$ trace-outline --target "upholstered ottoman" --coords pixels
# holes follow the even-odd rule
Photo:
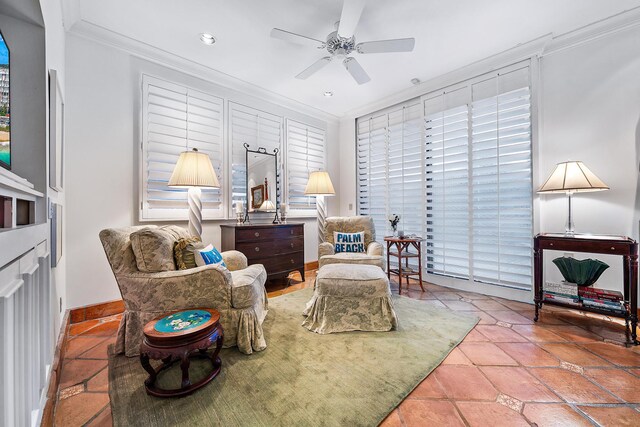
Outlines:
[[[388,278],[381,268],[373,265],[343,264],[328,264],[319,269],[313,296],[303,313],[306,317],[302,325],[311,331],[322,334],[350,331],[388,331],[397,328],[397,319],[393,306]]]

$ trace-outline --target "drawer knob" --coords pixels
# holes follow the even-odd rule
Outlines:
[[[292,235],[294,234],[294,230],[292,228],[290,231],[291,236]]]
[[[255,237],[259,237],[260,235],[260,233],[258,232],[256,232],[254,233]]]
[[[294,243],[293,242],[290,244],[291,248],[294,248]]]
[[[615,246],[614,248],[612,245],[611,250],[615,250]]]
[[[255,247],[255,251],[258,252],[260,251],[260,248],[259,247]]]
[[[294,264],[295,262],[292,258],[291,260],[291,264]]]
[[[550,243],[550,246],[554,246],[554,244],[552,243]]]

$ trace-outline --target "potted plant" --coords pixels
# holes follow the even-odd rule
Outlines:
[[[397,229],[399,222],[401,218],[400,215],[396,214],[392,214],[388,216],[388,219],[390,223],[393,230],[393,235],[394,237],[398,237],[398,233]]]

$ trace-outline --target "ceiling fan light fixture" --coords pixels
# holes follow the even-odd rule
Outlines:
[[[206,33],[201,33],[199,39],[200,37],[201,42],[206,45],[213,45],[215,42],[216,44],[216,39],[212,34]]]
[[[323,93],[324,97],[332,97],[334,95],[333,91],[324,91]]]
[[[334,59],[342,61],[343,65],[359,86],[372,80],[356,59],[351,56],[352,53],[363,54],[372,54],[406,52],[412,52],[415,46],[415,38],[409,38],[369,41],[357,43],[354,35],[367,0],[343,0],[343,6],[340,19],[336,24],[336,30],[328,34],[325,42],[314,38],[277,28],[271,29],[271,37],[298,44],[313,46],[317,49],[325,50],[329,55],[319,59],[294,77],[298,79],[305,80],[318,72]]]

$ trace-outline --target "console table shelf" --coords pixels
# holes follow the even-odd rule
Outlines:
[[[596,313],[603,315],[625,319],[627,338],[628,344],[638,344],[636,331],[638,322],[638,243],[631,238],[619,236],[591,235],[582,235],[566,236],[562,234],[540,234],[534,237],[534,292],[535,313],[534,321],[538,320],[539,312],[543,304],[547,304]],[[595,307],[589,307],[582,305],[575,305],[543,299],[543,254],[544,250],[551,250],[600,254],[619,255],[623,257],[624,302],[626,313],[616,313]]]

